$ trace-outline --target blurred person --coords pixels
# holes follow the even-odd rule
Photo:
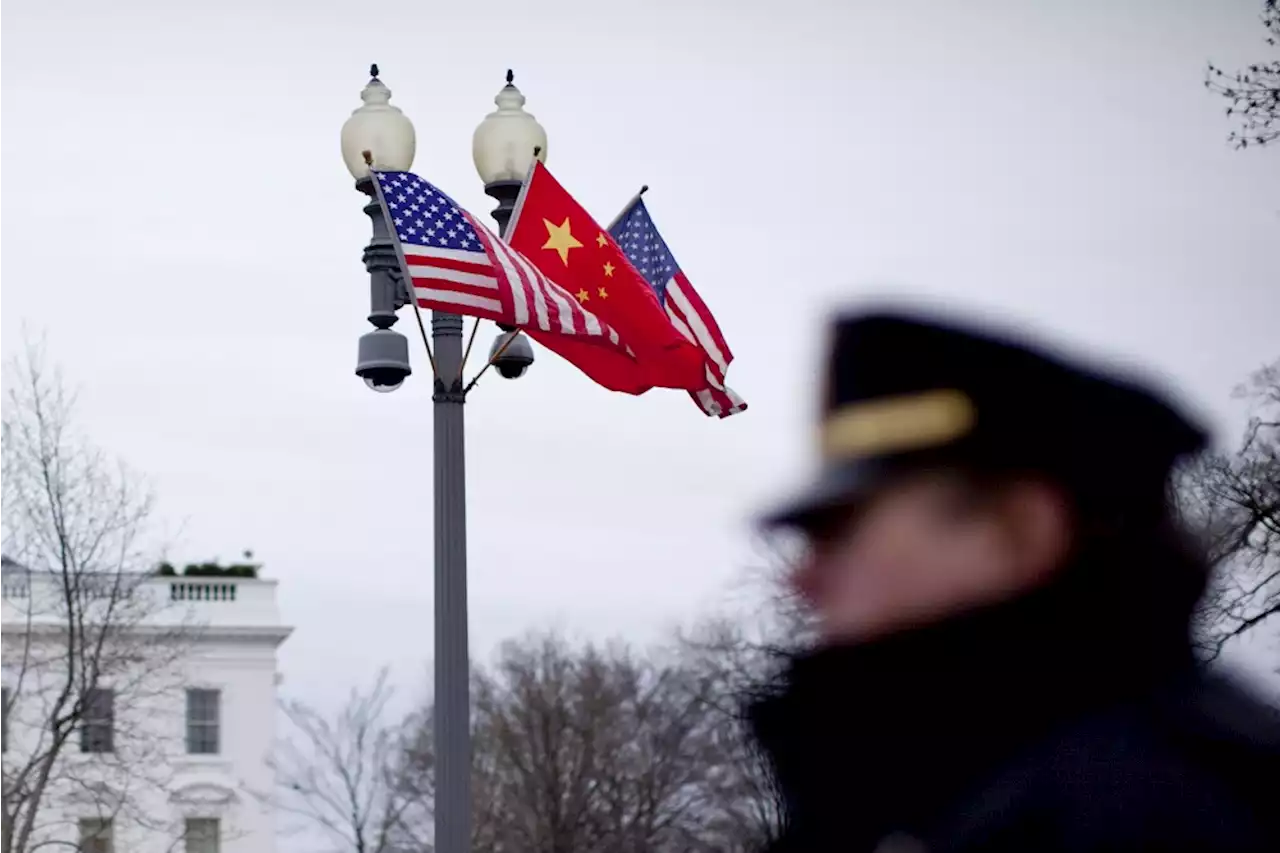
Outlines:
[[[794,657],[775,690],[751,707],[751,723],[785,805],[786,829],[772,853],[799,851],[1280,851],[1280,718],[1275,710],[1196,663],[1188,626],[1209,569],[1169,508],[1170,476],[1178,461],[1205,448],[1206,433],[1172,404],[1138,382],[1090,369],[1018,341],[901,312],[845,315],[835,322],[820,425],[822,470],[811,488],[764,519],[767,528],[799,531],[809,545],[791,580],[815,619],[817,647]]]

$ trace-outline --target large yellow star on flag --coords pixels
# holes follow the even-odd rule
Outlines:
[[[572,234],[570,228],[570,220],[567,216],[559,226],[544,218],[544,223],[548,232],[547,242],[543,245],[542,249],[551,249],[557,251],[563,262],[567,267],[569,251],[573,248],[579,248],[583,246]]]

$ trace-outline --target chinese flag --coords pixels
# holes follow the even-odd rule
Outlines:
[[[540,162],[536,160],[506,235],[506,242],[602,321],[612,327],[635,356],[633,360],[611,349],[565,336],[527,330],[531,337],[572,363],[598,383],[614,390],[640,395],[654,386],[698,391],[706,385],[705,353],[673,326],[650,286],[629,262],[605,229],[601,228]]]

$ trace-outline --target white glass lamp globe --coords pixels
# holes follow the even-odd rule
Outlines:
[[[387,171],[406,171],[411,168],[416,148],[416,134],[412,123],[398,108],[390,104],[391,90],[378,79],[378,69],[375,64],[371,69],[371,79],[361,93],[363,105],[355,110],[342,127],[340,140],[343,159],[349,172],[358,180],[367,176],[371,167]]]
[[[536,156],[539,161],[545,162],[547,155],[547,133],[533,116],[523,109],[526,99],[513,82],[513,73],[509,70],[507,74],[507,83],[494,99],[498,109],[486,116],[473,134],[473,158],[478,174],[485,185],[503,181],[523,181]]]

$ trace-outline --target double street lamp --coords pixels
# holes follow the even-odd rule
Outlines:
[[[471,761],[468,636],[464,403],[476,380],[464,383],[463,317],[433,309],[430,322],[433,371],[434,452],[433,458],[435,617],[434,693],[435,793],[435,849],[441,853],[462,853],[470,848],[471,814],[470,767]],[[376,64],[361,95],[363,103],[344,124],[341,134],[342,156],[360,191],[371,197],[363,211],[371,218],[373,235],[362,256],[370,278],[370,321],[374,329],[360,337],[356,373],[374,391],[395,391],[411,373],[408,340],[393,328],[399,310],[415,298],[401,273],[390,226],[377,199],[370,170],[408,171],[412,165],[417,140],[411,121],[390,102],[391,92],[379,79]],[[524,178],[535,157],[546,160],[546,131],[523,108],[525,101],[508,70],[506,84],[495,98],[496,109],[475,129],[472,156],[487,193],[499,202],[492,214],[502,234],[509,221]],[[504,328],[492,345],[488,362],[505,378],[518,378],[534,363],[533,350],[526,338],[515,329]]]

